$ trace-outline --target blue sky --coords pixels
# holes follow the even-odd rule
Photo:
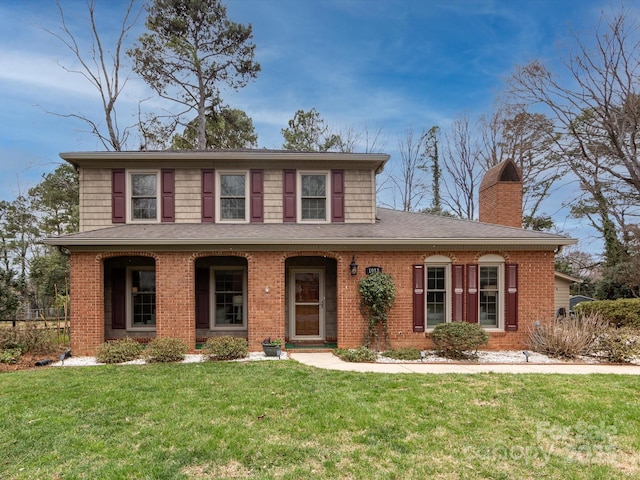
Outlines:
[[[234,21],[253,24],[257,60],[263,68],[257,80],[239,92],[224,92],[224,99],[231,106],[245,110],[254,121],[260,147],[281,148],[281,130],[297,110],[316,108],[332,128],[382,129],[385,151],[393,156],[389,168],[397,157],[398,139],[408,127],[418,131],[436,124],[444,128],[457,116],[464,113],[473,118],[491,112],[496,97],[506,88],[504,81],[515,66],[538,58],[552,67],[558,66],[558,53],[572,44],[572,33],[590,36],[602,10],[611,7],[607,0],[227,0],[228,16]],[[0,0],[0,160],[3,173],[0,177],[0,199],[11,200],[34,185],[60,162],[58,152],[102,149],[81,123],[46,113],[82,113],[94,119],[102,113],[97,93],[84,78],[64,71],[58,63],[73,68],[76,62],[67,49],[43,29],[55,30],[61,25],[54,0]],[[593,241],[590,232],[568,216],[560,202],[574,186],[567,184],[544,207],[564,232],[580,239],[585,250]],[[96,0],[98,24],[106,45],[118,29],[127,2],[122,0]],[[140,99],[152,96],[142,81],[131,78],[119,103],[120,126],[134,124]],[[87,33],[87,13],[85,0],[61,0],[71,29],[81,37]],[[128,45],[144,30],[144,15],[128,39]],[[144,104],[158,108],[164,106],[153,99]],[[127,147],[137,149],[140,143],[133,141]]]

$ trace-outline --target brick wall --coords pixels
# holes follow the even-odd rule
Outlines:
[[[522,184],[519,182],[499,182],[479,192],[479,219],[481,222],[490,223],[518,228],[522,228]]]
[[[156,335],[182,338],[194,351],[195,347],[195,314],[194,265],[196,259],[204,256],[225,255],[238,255],[246,258],[248,266],[248,338],[250,351],[260,351],[260,341],[267,337],[283,338],[288,334],[285,330],[285,293],[286,281],[285,262],[288,257],[318,255],[337,259],[337,326],[338,346],[342,348],[356,347],[362,344],[366,326],[359,310],[358,280],[363,277],[367,266],[379,266],[394,278],[397,292],[396,301],[389,317],[389,332],[392,346],[426,348],[431,345],[427,334],[413,332],[412,299],[413,264],[422,264],[429,255],[447,255],[454,264],[476,263],[481,255],[493,253],[502,256],[506,263],[518,263],[518,311],[519,323],[517,332],[491,332],[490,349],[524,349],[528,329],[536,321],[544,322],[554,318],[554,254],[550,251],[516,252],[354,252],[359,268],[358,275],[352,276],[348,270],[353,252],[214,252],[135,252],[125,251],[106,254],[73,252],[71,261],[72,329],[72,350],[74,355],[91,355],[104,339],[104,259],[113,256],[143,255],[155,257],[156,266]]]

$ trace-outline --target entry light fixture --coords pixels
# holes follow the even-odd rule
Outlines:
[[[353,254],[352,256],[352,260],[349,266],[351,275],[357,275],[358,267],[358,266],[355,260],[355,256]]]

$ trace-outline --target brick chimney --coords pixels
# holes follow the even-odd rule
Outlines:
[[[509,159],[496,165],[487,171],[480,185],[479,192],[479,221],[513,227],[522,228],[522,200],[523,188],[522,177],[519,169],[513,160]]]

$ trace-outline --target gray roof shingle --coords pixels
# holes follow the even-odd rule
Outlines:
[[[465,247],[473,246],[554,247],[577,243],[574,239],[559,235],[452,218],[378,208],[376,224],[331,223],[326,224],[263,223],[259,224],[162,223],[152,224],[127,224],[46,239],[47,244],[71,247],[80,246],[159,246],[198,245],[202,246],[235,245],[304,245],[311,244],[338,247],[343,246],[364,245],[380,247],[398,245]]]

